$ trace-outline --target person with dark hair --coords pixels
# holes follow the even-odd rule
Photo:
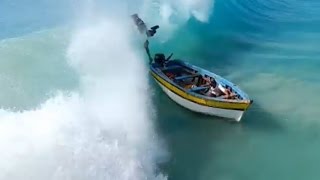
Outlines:
[[[221,90],[220,92],[217,86],[217,83],[214,78],[210,77],[211,78],[207,78],[210,80],[207,80],[210,87],[207,93],[207,95],[215,97],[217,97],[221,96]]]
[[[232,91],[231,87],[228,86],[225,88],[224,89],[225,96],[224,94],[223,98],[228,99],[232,99],[236,98],[237,95],[234,93]]]
[[[209,87],[205,93],[207,96],[216,97],[220,97],[225,99],[229,99],[235,96],[234,95],[229,89],[223,87],[221,84],[217,83],[217,82],[214,78],[210,77],[204,77],[202,78],[206,81],[205,82],[204,86],[209,86]]]
[[[211,89],[211,93],[215,95],[215,97],[220,97],[224,99],[231,99],[235,97],[237,95],[233,93],[232,92],[230,88],[226,88],[224,87],[220,84],[218,84],[212,77],[211,86],[212,87],[214,88]]]

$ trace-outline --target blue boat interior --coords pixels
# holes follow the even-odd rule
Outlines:
[[[189,93],[193,93],[202,96],[218,98],[225,99],[229,99],[242,100],[247,98],[243,96],[241,92],[236,88],[234,88],[223,81],[214,76],[199,68],[196,68],[187,64],[181,63],[181,61],[174,61],[176,60],[167,62],[166,67],[158,67],[162,72],[164,76],[169,79],[175,84]],[[217,84],[208,83],[208,79]],[[215,91],[221,91],[219,92],[213,92]]]

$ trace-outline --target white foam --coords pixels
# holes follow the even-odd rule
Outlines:
[[[139,180],[144,179],[167,179],[164,175],[155,173],[158,160],[164,158],[165,152],[153,129],[151,117],[152,106],[148,99],[147,72],[143,65],[143,58],[138,56],[130,44],[130,36],[126,30],[131,28],[125,26],[121,20],[116,18],[118,14],[113,8],[119,10],[123,4],[115,6],[116,3],[107,8],[109,11],[99,12],[94,9],[100,6],[88,1],[88,7],[85,3],[83,9],[75,5],[75,10],[85,15],[79,16],[79,21],[87,21],[78,27],[72,38],[67,54],[68,63],[80,74],[80,91],[68,94],[61,92],[44,103],[36,109],[22,112],[15,112],[8,110],[0,110],[0,179],[31,179],[35,180],[52,179],[75,179],[79,180],[86,179],[121,179]],[[152,13],[144,17],[155,20],[150,22],[164,24],[162,35],[166,33],[165,29],[178,26],[185,22],[192,16],[201,21],[207,21],[213,4],[212,0],[185,1],[181,0],[177,1],[156,1],[144,0],[145,8],[138,12],[146,15],[148,11],[157,14],[152,17]],[[132,11],[121,14],[127,17]],[[149,7],[155,5],[157,11],[153,8],[145,10]],[[126,6],[130,9],[131,0]],[[112,18],[105,18],[105,14]]]
[[[144,0],[143,5],[140,9],[139,13],[143,19],[145,19],[147,23],[151,26],[155,24],[159,24],[161,28],[161,33],[157,34],[156,38],[164,40],[168,39],[177,28],[181,26],[185,23],[192,17],[196,18],[199,21],[204,22],[208,22],[213,10],[214,4],[214,0],[178,0],[174,1],[170,0]]]
[[[126,27],[117,20],[99,18],[99,20],[83,28],[77,29],[72,38],[67,55],[69,64],[79,73],[81,83],[80,92],[74,92],[70,94],[60,93],[43,104],[38,109],[22,112],[13,112],[6,110],[0,110],[0,146],[1,150],[0,159],[0,179],[31,179],[35,180],[50,179],[75,179],[79,180],[86,179],[131,179],[167,179],[164,175],[155,173],[157,162],[164,152],[152,126],[151,116],[152,107],[148,99],[147,72],[144,68],[143,63],[130,44],[130,35],[125,31]]]
[[[214,1],[212,0],[179,0],[175,1],[165,0],[144,0],[144,5],[141,11],[144,15],[149,17],[152,18],[157,18],[157,17],[153,15],[158,12],[164,20],[168,20],[171,18],[178,20],[187,21],[190,17],[194,17],[198,20],[202,22],[207,22],[212,12],[213,7],[214,5]]]

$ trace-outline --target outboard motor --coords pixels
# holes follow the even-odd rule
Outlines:
[[[163,67],[166,60],[165,55],[161,53],[157,53],[156,55],[155,53],[154,61],[155,63],[161,65],[159,66]]]

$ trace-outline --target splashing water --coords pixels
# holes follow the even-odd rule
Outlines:
[[[175,31],[185,23],[192,17],[196,18],[199,21],[204,23],[209,21],[209,18],[213,10],[214,4],[214,0],[179,0],[175,1],[165,0],[145,0],[142,7],[140,11],[141,16],[149,22],[154,22],[160,25],[161,29],[161,33],[157,34],[157,37],[166,40],[171,37],[172,33]]]
[[[153,175],[156,168],[156,160],[163,150],[158,147],[159,143],[153,131],[147,107],[149,106],[146,78],[146,72],[141,61],[128,42],[129,35],[124,31],[125,27],[114,21],[106,20],[96,24],[92,24],[87,28],[76,31],[72,37],[67,56],[70,64],[80,75],[80,92],[74,92],[69,95],[62,93],[50,99],[35,110],[19,112],[1,110],[0,116],[1,122],[0,128],[1,134],[0,146],[2,150],[0,168],[1,172],[0,179],[138,179],[153,178],[166,179],[163,175]]]
[[[40,96],[44,96],[44,91],[55,92],[50,97],[46,96],[38,99],[48,98],[45,102],[39,104],[35,101],[30,102],[25,98],[25,105],[15,109],[14,103],[7,103],[5,108],[0,109],[0,146],[1,150],[0,179],[40,179],[75,179],[79,180],[92,179],[131,179],[167,179],[166,175],[157,171],[157,163],[167,158],[166,149],[161,141],[157,136],[152,125],[153,111],[149,96],[147,74],[142,58],[132,46],[132,35],[126,30],[131,29],[127,24],[115,10],[102,13],[95,12],[95,8],[99,7],[95,1],[89,1],[78,21],[82,22],[77,25],[70,38],[66,32],[61,36],[60,29],[40,33],[34,37],[27,36],[8,41],[4,40],[0,42],[1,59],[11,60],[11,64],[3,67],[9,68],[22,63],[20,56],[13,56],[13,52],[17,54],[25,54],[35,65],[30,66],[24,65],[19,76],[8,74],[6,78],[1,73],[0,82],[25,82],[25,78],[30,79],[35,78],[38,83],[23,83],[15,85],[18,92],[24,97],[30,96],[30,91],[34,90]],[[159,1],[158,14],[154,18],[160,17],[166,23],[179,25],[192,16],[202,21],[206,21],[209,11],[205,4],[209,2],[205,0],[172,3],[168,1]],[[65,75],[77,74],[79,82],[71,82],[80,86],[73,88],[53,85],[47,88],[51,82],[49,78],[59,78],[67,83],[71,81]],[[0,97],[9,102],[9,96],[17,95],[7,87],[6,94]],[[124,3],[130,8],[131,1],[114,4],[117,10],[121,9]],[[121,16],[127,16],[136,11],[129,8]],[[147,0],[140,3],[146,7],[151,6],[153,2]],[[147,10],[139,7],[141,14],[146,14]],[[40,83],[41,77],[47,78],[46,83]],[[180,19],[179,22],[171,21],[172,17]],[[63,65],[62,60],[69,66],[71,70]],[[50,46],[43,46],[47,41]],[[18,48],[21,43],[25,48]],[[7,61],[0,61],[3,66]],[[22,103],[16,98],[15,103]],[[50,74],[43,75],[48,70]],[[53,53],[60,53],[56,57]],[[176,14],[171,11],[180,12]]]

